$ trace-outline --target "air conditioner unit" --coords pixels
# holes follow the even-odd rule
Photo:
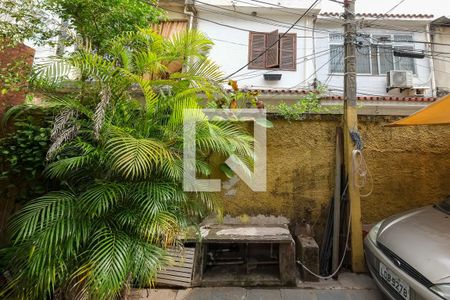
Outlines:
[[[395,70],[397,71],[391,71],[387,72],[387,85],[389,89],[392,88],[412,88],[413,86],[413,75],[411,71]]]

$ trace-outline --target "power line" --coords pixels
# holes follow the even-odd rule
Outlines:
[[[364,31],[363,30],[364,34],[362,35],[358,35],[364,39],[370,44],[365,47],[367,47],[374,46],[378,48],[391,49],[395,51],[401,51],[399,52],[418,54],[422,54],[428,58],[432,58],[443,61],[448,62],[450,62],[443,59],[437,58],[436,59],[436,54],[441,57],[450,58],[449,56],[445,56],[445,54],[450,54],[445,52],[440,52],[430,51],[426,49],[415,49],[409,50],[395,49],[399,47],[400,47],[405,43],[411,43],[411,41],[407,41],[395,42],[394,40],[394,45],[390,45],[375,43],[370,39],[374,38],[368,33]]]
[[[338,54],[336,54],[332,57],[326,62],[319,67],[316,71],[312,73],[309,77],[293,86],[290,87],[285,90],[292,90],[296,89],[301,85],[305,83],[312,78],[312,77],[317,75],[318,71],[322,69],[324,66],[328,65],[330,61],[334,59]],[[330,77],[325,80],[327,81],[331,76],[332,78],[333,74],[329,74],[328,77]],[[276,97],[276,95],[272,95],[274,96],[267,97],[270,99]]]
[[[428,31],[424,30],[412,30],[411,27],[406,27],[394,26],[390,25],[390,27],[388,26],[384,26],[377,24],[371,24],[371,26],[367,26],[366,27],[364,23],[361,23],[361,25],[367,28],[375,28],[389,30],[393,30],[406,32],[411,33],[428,33]],[[335,23],[343,24],[343,20],[341,18],[333,16],[326,16],[329,17],[325,20]],[[450,33],[439,33],[439,35],[443,35],[450,36]],[[336,20],[337,21],[332,21],[332,20]]]
[[[276,7],[288,9],[290,8],[281,5],[267,2],[259,0],[250,0],[250,1],[264,4]]]
[[[419,33],[427,33],[427,31],[416,31],[408,29],[410,28],[400,27],[391,27],[393,28],[385,27],[378,27],[381,29],[395,29],[399,28],[404,29],[399,31],[403,31]],[[287,9],[291,9],[291,8],[284,6],[271,3],[263,1],[255,0],[249,0],[249,1],[261,3],[274,6],[274,7],[278,7]],[[336,19],[335,23],[337,23],[342,24],[343,22],[340,18],[332,16],[327,16],[331,19]],[[396,8],[406,0],[403,0],[398,3],[392,8],[385,13],[386,14],[390,12]],[[384,19],[385,18],[383,15],[382,17],[378,17],[374,20],[373,20],[368,24],[372,24],[375,21],[379,20],[380,18]],[[249,3],[241,0],[233,0],[235,1],[245,3]],[[295,14],[295,13],[283,10],[283,11],[288,13]],[[442,35],[450,35],[450,33],[442,33]],[[332,32],[328,30],[324,30],[330,32]],[[331,1],[333,0],[328,0]]]
[[[384,14],[386,14],[390,13],[392,11],[404,2],[406,0],[402,0],[399,2],[390,9]],[[377,17],[374,21],[373,19],[368,25],[370,25],[374,23],[381,18],[384,19],[384,17],[379,17],[381,16]]]
[[[225,40],[214,38],[209,37],[209,39],[213,40],[214,41],[224,42],[227,43],[241,46],[245,47],[247,47],[250,45],[246,44],[240,43],[227,40]]]
[[[298,59],[296,61],[298,66],[300,64],[302,60],[310,60],[309,56],[313,56],[313,58],[315,58],[320,57],[326,54],[326,53],[330,51],[328,47],[327,49],[317,52],[315,55],[311,53],[302,57],[296,58]],[[265,70],[258,69],[248,72],[242,73],[238,75],[235,76],[235,78],[252,74],[259,72],[263,72],[268,70],[267,69]],[[280,71],[277,69],[270,69],[270,71]],[[317,55],[318,53],[322,55]]]
[[[222,26],[238,30],[247,32],[251,32],[252,31],[242,28],[240,28],[236,26],[225,24],[205,18],[197,16],[195,16],[195,18],[208,22],[209,22]],[[331,60],[335,58],[333,56],[328,62],[323,65],[314,73],[305,80],[301,82],[294,86],[295,87],[296,87],[310,79],[313,75],[316,75],[318,71],[331,61]],[[215,39],[220,41],[234,44],[242,46],[249,46],[247,45],[230,41]],[[411,43],[417,43],[432,44],[434,43],[432,42],[411,41],[407,41]],[[257,70],[239,75],[240,76],[244,76],[250,73],[257,72],[261,72],[260,70]],[[418,32],[421,33],[427,33],[423,31],[420,31],[404,30],[410,33]],[[336,31],[325,30],[321,30],[319,29],[318,31],[326,32],[331,33]],[[423,68],[428,68],[429,70],[429,66],[427,66],[421,65],[416,63],[416,65]],[[181,13],[181,12],[169,9],[165,10],[177,13]],[[445,46],[450,46],[450,44],[436,43],[433,44],[438,44]],[[449,73],[444,71],[438,70],[435,71],[442,73],[449,74]],[[330,74],[327,79],[327,81],[335,74],[331,73]],[[443,59],[437,58],[439,60],[449,62]],[[241,67],[241,71],[244,68],[249,65],[248,64],[242,68]],[[304,59],[310,55],[308,55],[303,57],[303,59]],[[321,57],[325,55],[323,54],[319,56],[316,57]],[[339,21],[341,20],[337,18],[333,18]],[[249,0],[252,1],[258,2],[259,1],[253,0]],[[328,49],[323,51],[325,52],[330,50]],[[271,70],[268,72],[272,72],[276,70]],[[448,54],[443,52],[442,52],[441,54]],[[281,7],[282,6],[274,5],[275,6]],[[243,80],[248,78],[244,78],[240,80]],[[253,79],[253,76],[249,77]],[[259,74],[254,77],[261,75]],[[188,14],[184,13],[182,13],[186,15]],[[329,36],[325,37],[323,38],[329,38],[327,37]],[[265,53],[264,51],[261,55]],[[372,42],[371,45],[373,45]],[[239,1],[242,2],[244,1]],[[256,59],[259,57],[255,58]]]
[[[297,16],[298,14],[289,10],[280,9],[283,8],[288,8],[280,5],[269,3],[262,1],[252,0],[248,0],[250,1],[259,3],[263,3],[269,5],[279,8],[281,8],[276,11],[286,12],[285,13]],[[253,5],[255,5],[255,7],[264,8],[267,6],[258,5],[246,1],[238,0],[233,0],[236,2]]]
[[[263,74],[267,74],[275,72],[277,72],[280,70],[274,69],[270,70],[256,70],[252,72],[241,74],[237,76],[233,77],[235,78],[243,76],[249,75],[249,76],[237,79],[238,80],[245,80],[257,77],[262,75]],[[316,55],[310,58],[306,59],[305,60],[306,57],[297,60],[297,66],[303,63],[304,62],[321,57],[322,57],[328,54],[329,50],[326,50],[324,51],[320,55]]]
[[[219,26],[226,27],[231,29],[235,29],[241,31],[248,32],[252,32],[252,30],[247,29],[240,27],[239,27],[232,25],[222,23],[202,17],[196,16],[194,16],[194,18],[200,20],[218,25]],[[188,16],[188,14],[183,12],[178,11],[167,8],[164,8],[164,11],[165,10],[176,13],[183,14],[187,16]],[[297,39],[304,38],[312,38],[309,36],[305,36],[297,35]],[[218,12],[210,11],[211,12],[219,14]],[[240,18],[244,20],[251,21],[246,19]],[[259,23],[264,24],[269,24],[267,23],[263,23],[259,22]],[[325,38],[329,38],[327,37],[322,37]],[[269,25],[274,25],[272,24],[271,24]]]
[[[411,43],[424,44],[437,45],[446,46],[450,46],[450,44],[445,43],[441,43],[424,41],[419,41],[411,39],[411,40],[398,41],[392,40],[390,39],[393,34],[395,36],[399,34],[393,33],[395,34],[387,33],[380,33],[382,34],[375,33],[375,35],[385,36],[389,36],[389,39],[383,39],[382,42],[384,44],[392,43],[397,44]],[[361,29],[364,34],[370,36],[371,39],[375,39],[373,37],[374,33],[369,33],[363,29]],[[449,54],[449,52],[435,52],[433,53]],[[364,35],[359,34],[358,36],[363,37],[364,39]],[[411,37],[414,32],[410,32],[411,36]],[[378,44],[380,43],[376,43],[374,44]]]
[[[409,27],[391,26],[389,26],[391,27],[374,24],[370,26],[366,26],[366,28],[373,28],[389,30],[393,30],[405,32],[414,33],[423,33],[428,34],[428,31],[424,30],[411,30],[411,28]],[[450,33],[439,33],[439,35],[441,35],[450,36]]]
[[[274,42],[262,52],[261,53],[246,64],[245,65],[226,77],[225,79],[229,78],[234,75],[236,74],[245,68],[250,64],[263,55],[272,47],[275,45],[295,26],[320,0],[315,0],[313,4],[293,23],[290,28],[287,29],[287,31],[280,35],[276,41]]]
[[[291,24],[285,22],[281,22],[277,20],[269,18],[256,15],[249,14],[235,10],[204,2],[200,1],[197,0],[196,3],[198,3],[221,10],[227,11],[233,13],[233,14],[237,14],[249,17],[251,17],[251,19],[247,19],[241,18],[247,21],[250,21],[262,24],[274,25],[282,27],[289,28]],[[212,13],[234,17],[236,17],[234,15],[226,14],[216,11],[212,10],[208,10],[202,7],[202,11],[206,11]],[[314,28],[310,27],[296,24],[296,28],[304,29],[308,29],[312,30]],[[270,21],[271,23],[260,21],[256,21],[255,18],[258,19]],[[318,31],[327,32],[331,32],[328,30],[323,29]]]
[[[322,69],[323,67],[327,65],[335,58],[339,55],[340,55],[340,53],[336,53],[334,56],[330,57],[330,59],[323,64],[318,68],[307,78],[301,82],[289,88],[289,89],[293,89],[296,88],[302,84],[306,83],[308,80],[312,79],[313,76],[317,76],[318,71]]]

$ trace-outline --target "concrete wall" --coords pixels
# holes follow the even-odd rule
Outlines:
[[[274,128],[268,130],[267,170],[268,191],[259,193],[253,192],[241,181],[223,193],[225,213],[236,215],[270,214],[287,216],[293,221],[300,221],[304,219],[311,223],[323,221],[327,205],[332,196],[334,187],[335,147],[335,129],[340,123],[340,116],[316,116],[308,120],[290,122],[283,120],[274,120]],[[450,128],[441,126],[431,127],[391,128],[381,126],[393,120],[386,117],[361,117],[360,130],[365,143],[365,155],[369,169],[373,177],[373,191],[370,196],[362,199],[362,211],[363,223],[372,223],[399,212],[433,203],[450,194]]]

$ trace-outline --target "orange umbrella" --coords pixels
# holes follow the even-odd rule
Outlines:
[[[411,115],[386,126],[402,126],[425,125],[450,125],[450,93],[442,98],[436,101],[424,108],[416,112]]]

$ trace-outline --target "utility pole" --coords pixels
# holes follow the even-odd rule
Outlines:
[[[354,171],[355,167],[353,164],[352,153],[354,149],[354,143],[349,133],[358,132],[356,84],[356,34],[355,11],[355,0],[344,0],[345,36],[345,42],[344,95],[344,114],[343,116],[344,130],[343,134],[344,138],[344,159],[346,174],[348,181],[347,195],[349,196],[351,220],[351,255],[352,271],[358,273],[365,271],[362,230],[360,192],[355,183]]]

